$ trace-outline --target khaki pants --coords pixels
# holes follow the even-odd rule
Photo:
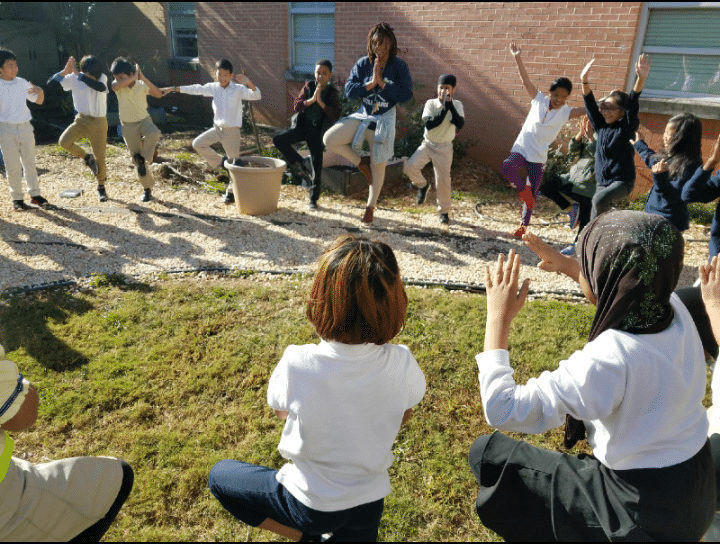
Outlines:
[[[28,193],[32,197],[41,195],[35,162],[35,141],[33,129],[30,122],[16,124],[10,123],[0,123],[0,148],[5,164],[7,181],[10,187],[11,200],[22,200],[24,195],[22,186],[23,170]]]
[[[84,149],[75,143],[83,137],[87,137],[90,142],[98,167],[97,179],[99,184],[103,184],[107,178],[106,167],[106,151],[108,124],[106,117],[95,117],[78,113],[74,121],[63,133],[60,137],[59,145],[78,158],[84,159],[87,153]]]
[[[221,127],[217,125],[198,136],[192,143],[193,148],[201,155],[211,168],[216,168],[221,164],[222,156],[216,153],[210,146],[219,142],[222,146],[228,159],[233,160],[239,158],[241,139],[241,132],[240,127]]]
[[[437,197],[437,207],[439,213],[449,213],[451,206],[451,169],[453,157],[453,146],[452,142],[436,144],[423,139],[423,142],[405,165],[405,173],[416,187],[421,188],[428,184],[420,171],[428,162],[432,161],[434,172]]]
[[[162,133],[154,124],[149,116],[140,121],[127,123],[122,123],[122,134],[131,156],[139,153],[145,160],[147,174],[144,176],[137,175],[139,180],[144,189],[149,189],[153,188],[155,181],[149,167],[153,160],[154,153]]]
[[[359,165],[361,158],[353,149],[351,145],[361,121],[356,119],[346,118],[342,118],[326,132],[323,140],[327,149],[340,155],[346,158],[355,165]],[[384,183],[384,179],[387,162],[374,164],[370,164],[372,176],[372,184],[369,188],[369,194],[367,206],[375,206]],[[365,139],[369,146],[371,158],[374,144],[374,131],[370,130],[365,130]]]

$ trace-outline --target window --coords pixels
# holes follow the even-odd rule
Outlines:
[[[198,54],[196,22],[194,2],[168,2],[168,12],[170,24],[170,32],[173,57],[177,59],[191,60],[197,58]]]
[[[316,61],[325,58],[334,63],[335,2],[290,2],[290,30],[291,66],[293,71],[304,73],[313,73]]]
[[[647,53],[652,60],[652,67],[645,85],[645,96],[665,98],[708,99],[720,101],[720,2],[689,3],[653,2],[644,5],[639,32],[642,46],[636,49],[635,61],[640,53]],[[630,79],[634,82],[634,62]]]

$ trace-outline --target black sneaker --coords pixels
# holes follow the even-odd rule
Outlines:
[[[152,198],[151,189],[147,188],[149,189],[144,189],[143,195],[141,197],[141,202],[148,202],[153,199]]]
[[[135,153],[132,158],[133,162],[137,169],[138,173],[141,177],[146,177],[147,173],[144,157],[139,153]]]
[[[430,185],[428,182],[424,187],[420,188],[417,188],[416,201],[416,205],[421,205],[426,201],[427,195],[428,190]],[[415,187],[414,184],[413,187]]]
[[[30,203],[34,205],[39,207],[43,207],[48,204],[48,201],[40,195],[36,195],[38,196],[31,197]]]
[[[307,182],[309,187],[314,185],[315,172],[313,163],[312,156],[306,156],[301,162],[301,173]]]
[[[230,191],[227,191],[224,196],[223,199],[223,203],[228,204],[233,204],[235,201],[234,197],[234,193]]]
[[[441,224],[448,225],[449,223],[449,214],[447,213],[440,213],[439,216],[439,220]]]
[[[104,185],[99,185],[97,186],[98,198],[99,202],[106,202],[108,199]]]
[[[318,207],[317,202],[318,201],[310,199],[312,200],[309,200],[308,207],[311,210],[316,210]]]
[[[97,176],[99,169],[95,157],[91,154],[87,154],[84,159],[85,163],[90,169],[92,171],[93,175]]]
[[[21,200],[13,200],[13,207],[14,211],[22,211],[30,209],[32,209],[31,206],[27,205],[24,201],[25,200],[19,199]]]

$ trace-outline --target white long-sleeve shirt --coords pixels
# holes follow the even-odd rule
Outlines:
[[[60,83],[64,89],[72,92],[74,107],[77,112],[86,115],[94,117],[105,117],[107,112],[107,99],[108,91],[100,92],[90,88],[83,82],[79,80],[77,74],[70,74],[61,79]],[[107,87],[108,83],[108,77],[102,73],[98,81]]]
[[[507,350],[494,350],[477,355],[481,395],[486,418],[490,425],[502,430],[536,434],[560,426],[567,414],[584,422],[588,433],[588,442],[598,460],[611,469],[657,468],[671,466],[689,459],[699,451],[707,439],[708,420],[701,402],[705,394],[706,368],[703,347],[689,312],[676,296],[672,295],[671,301],[676,317],[666,330],[656,334],[636,335],[614,330],[607,330],[551,372],[547,371],[523,385],[515,384]]]
[[[242,100],[261,100],[261,93],[258,87],[253,91],[244,85],[232,81],[224,89],[219,82],[213,82],[202,85],[197,84],[178,87],[182,93],[213,97],[212,105],[214,113],[214,124],[223,127],[242,127],[243,121],[243,113]]]

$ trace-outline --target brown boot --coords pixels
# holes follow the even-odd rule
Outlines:
[[[370,206],[367,206],[366,208],[362,219],[361,222],[366,224],[370,224],[374,221],[373,220],[374,207]]]
[[[370,157],[365,156],[362,157],[359,166],[358,164],[358,169],[363,173],[367,180],[369,185],[372,185],[372,172],[370,166]]]

